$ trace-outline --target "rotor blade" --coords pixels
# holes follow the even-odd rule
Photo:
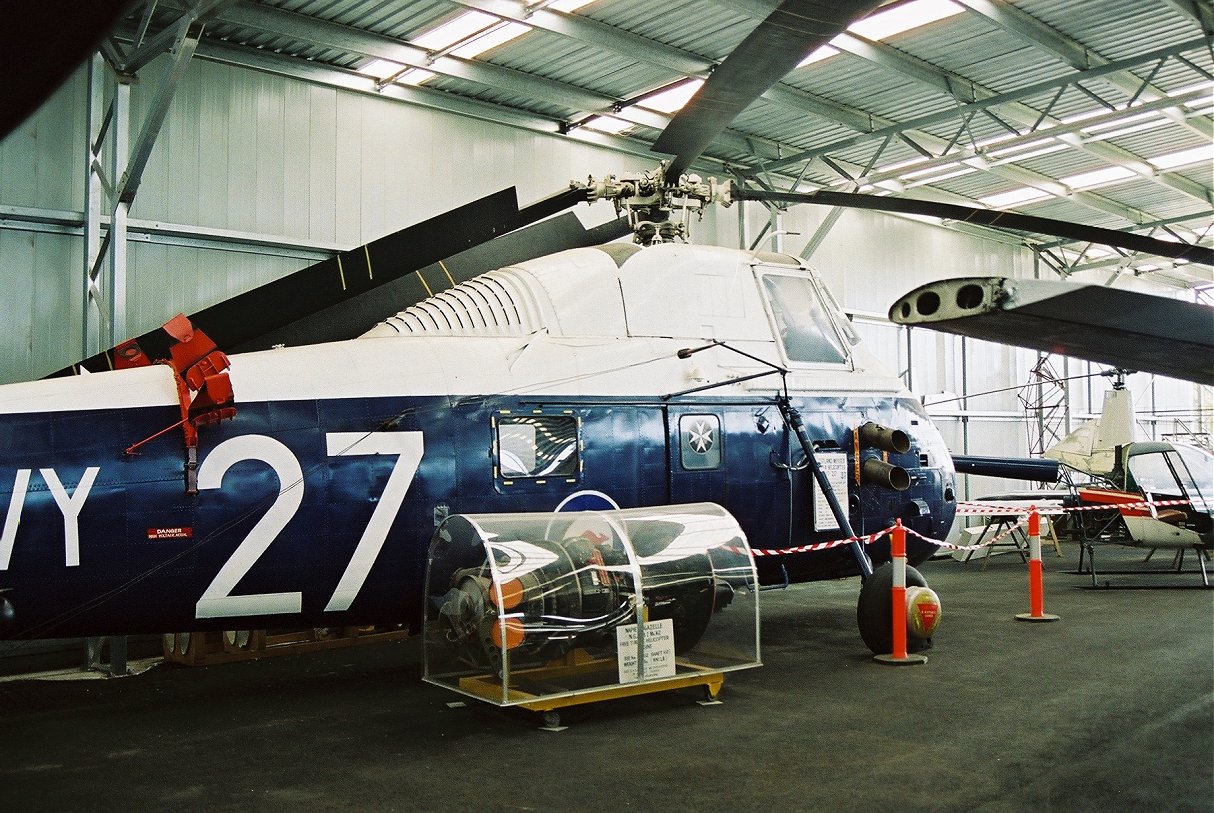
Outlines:
[[[85,4],[75,0],[29,0],[4,4],[4,23],[0,28],[0,75],[5,79],[0,85],[0,140],[31,114],[88,56],[94,47],[132,5],[129,0],[94,0]]]
[[[825,190],[806,193],[743,189],[735,185],[731,194],[734,199],[796,203],[805,203],[929,216],[1016,231],[1051,235],[1079,241],[1095,243],[1153,255],[1214,265],[1214,249],[1188,243],[1167,241],[1122,231],[999,210],[978,208],[910,198],[839,192]]]
[[[274,331],[381,286],[438,261],[554,214],[586,200],[586,190],[569,188],[519,210],[513,186],[305,268],[190,315],[191,322],[209,336],[222,350],[251,345]],[[97,373],[114,367],[113,348],[48,376],[73,375],[78,366]],[[164,332],[158,328],[135,339],[151,359],[158,358]]]
[[[669,153],[675,156],[667,171],[667,180],[673,182],[741,112],[794,68],[801,60],[880,4],[879,0],[848,0],[844,2],[824,0],[785,0],[742,41],[712,73],[704,84],[668,125],[651,148],[655,151]]]
[[[898,324],[926,327],[959,335],[1052,353],[1058,353],[1123,368],[1214,385],[1214,307],[1117,288],[1046,280],[1021,280],[999,277],[973,277],[942,280],[917,288],[895,301],[888,318]]]
[[[603,237],[602,227],[586,230],[573,212],[567,212],[504,235],[392,280],[378,288],[364,292],[237,346],[226,349],[236,353],[267,349],[279,344],[294,346],[355,338],[396,313],[441,291],[486,272],[567,249],[595,245],[615,237]],[[620,235],[628,233],[627,218],[619,218],[624,227]]]

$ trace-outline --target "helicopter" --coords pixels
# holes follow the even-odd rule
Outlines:
[[[524,208],[507,189],[143,334],[44,380],[0,386],[0,636],[10,639],[210,630],[422,623],[427,549],[437,526],[455,514],[548,512],[714,502],[733,515],[755,549],[759,583],[772,585],[861,575],[860,633],[873,651],[888,651],[889,542],[876,538],[897,521],[912,531],[909,562],[925,561],[956,515],[956,461],[917,399],[871,358],[817,274],[795,256],[686,244],[689,220],[707,205],[776,198],[687,171],[715,134],[802,57],[879,3],[820,4],[785,1],[726,58],[654,146],[673,157],[652,170],[581,182]],[[468,261],[451,288],[410,303],[396,294],[412,272],[434,262],[456,267]],[[567,207],[610,200],[620,216],[605,226],[570,234]],[[871,206],[870,196],[822,192],[779,201]],[[1060,227],[995,211],[1001,227]],[[1171,257],[1202,248],[1151,240],[1151,249]],[[697,628],[719,605],[708,601],[687,624]],[[1112,244],[1142,236],[1100,233]],[[912,568],[907,584],[926,584]]]

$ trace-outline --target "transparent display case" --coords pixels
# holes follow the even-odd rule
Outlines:
[[[733,517],[718,505],[705,503],[637,509],[569,513],[451,515],[436,529],[429,551],[424,629],[425,681],[499,705],[518,705],[539,710],[648,691],[702,684],[713,697],[725,672],[759,665],[759,612],[756,574],[751,549]]]

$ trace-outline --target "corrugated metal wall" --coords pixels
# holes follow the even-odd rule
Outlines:
[[[571,179],[646,167],[645,161],[578,142],[196,59],[179,87],[131,213],[132,218],[279,237],[350,248],[513,183],[523,204],[560,189]],[[846,211],[812,258],[846,309],[882,315],[897,296],[933,278],[974,274],[1033,276],[1033,256],[1024,249],[872,212]],[[1034,353],[967,341],[964,366],[959,338],[915,330],[909,349],[903,329],[858,321],[871,349],[895,371],[909,370],[916,395],[970,394],[968,419],[942,417],[942,426],[954,449],[986,454],[1023,454],[1027,444],[1023,408],[1015,392],[1037,360]],[[5,295],[0,382],[34,378],[80,357],[81,238],[0,228],[0,279]],[[157,326],[178,311],[193,311],[308,264],[299,259],[132,241],[129,265],[129,333],[135,334]],[[83,207],[86,80],[80,70],[27,122],[0,144],[0,205],[79,212]],[[1195,391],[1189,385],[1134,376],[1130,382],[1140,409],[1191,409]],[[829,213],[825,208],[800,205],[782,216],[784,250],[797,254]],[[701,242],[739,245],[739,217],[735,208],[709,213],[694,233]],[[1107,379],[1094,379],[1071,387],[1071,413],[1098,411]],[[132,93],[132,132],[137,132],[161,67],[153,63]],[[756,235],[768,215],[753,204],[748,211],[747,235]],[[587,223],[612,217],[609,204],[578,210]],[[1084,372],[1088,365],[1072,361],[1069,374]],[[962,407],[956,402],[940,408],[946,413]]]

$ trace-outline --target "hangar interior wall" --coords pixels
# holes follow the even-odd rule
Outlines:
[[[648,168],[651,162],[565,137],[532,132],[359,93],[196,59],[178,88],[130,214],[151,227],[131,240],[128,267],[128,332],[133,335],[155,327],[178,312],[191,312],[309,264],[317,252],[353,247],[502,188],[517,185],[521,204],[555,192],[575,178]],[[909,332],[883,321],[888,304],[910,288],[943,277],[986,273],[1028,278],[1040,272],[1029,249],[878,213],[846,210],[810,257],[875,353],[933,406],[952,449],[977,454],[1024,455],[1035,420],[1017,397],[1039,357],[1034,353],[920,330]],[[83,253],[79,227],[30,226],[29,220],[79,217],[84,205],[87,78],[81,68],[35,115],[0,143],[0,269],[6,323],[0,382],[31,379],[81,358]],[[1165,437],[1189,431],[1209,432],[1198,416],[1212,405],[1209,389],[1139,374],[1129,378],[1144,437]],[[748,246],[769,218],[767,210],[751,203],[740,218],[737,207],[709,212],[694,233],[698,241]],[[827,208],[800,206],[779,215],[778,234],[763,241],[798,254],[828,217]],[[1071,380],[1059,428],[1067,430],[1098,411],[1109,379],[1094,376]],[[267,252],[237,238],[221,246],[166,240],[156,229],[166,224],[238,238],[264,236],[300,249]],[[1087,376],[1100,368],[1076,360],[1050,360],[1062,376]],[[132,90],[132,126],[141,121],[155,85]],[[588,226],[612,217],[609,204],[578,209]],[[975,478],[974,495],[1019,486]]]

